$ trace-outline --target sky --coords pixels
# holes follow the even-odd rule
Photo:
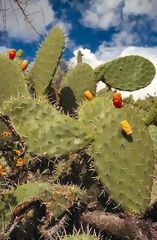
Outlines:
[[[0,0],[0,9],[6,9],[5,16],[4,11],[0,11],[0,53],[9,48],[23,49],[25,53],[25,58],[32,62],[34,60],[39,47],[48,31],[58,23],[62,24],[66,37],[66,47],[64,53],[63,58],[75,65],[77,52],[81,50],[83,54],[83,61],[89,64],[94,68],[101,64],[122,56],[131,55],[139,55],[151,60],[157,69],[157,0],[29,0],[27,6],[25,6],[25,0],[21,0],[29,19],[36,31],[32,27],[29,23],[26,23],[20,9],[17,6],[14,0]],[[144,98],[148,94],[153,95],[157,93],[157,77],[156,75],[151,84],[146,88],[131,93],[136,98]],[[98,83],[98,89],[104,87],[104,84]],[[122,92],[122,96],[128,96],[130,93],[126,92]]]

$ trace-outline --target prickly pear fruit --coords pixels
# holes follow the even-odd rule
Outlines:
[[[16,56],[16,50],[15,49],[11,49],[9,52],[9,57],[12,61]]]
[[[27,67],[29,62],[27,60],[23,60],[21,64],[21,68],[23,72]]]

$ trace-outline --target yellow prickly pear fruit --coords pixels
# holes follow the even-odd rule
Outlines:
[[[21,64],[21,68],[23,72],[27,67],[29,62],[27,60],[23,60]]]
[[[86,98],[87,99],[90,101],[94,98],[93,94],[88,90],[84,92],[84,95]]]
[[[17,53],[17,55],[20,59],[24,54],[24,51],[21,49],[19,49]]]
[[[125,120],[121,121],[121,127],[124,132],[128,135],[132,135],[133,131],[132,132],[132,127],[130,125],[127,121],[128,120]]]

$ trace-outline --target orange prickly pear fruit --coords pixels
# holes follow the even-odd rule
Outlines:
[[[130,125],[127,121],[128,120],[125,120],[121,121],[121,127],[124,132],[128,135],[132,135],[133,131],[132,132],[132,127]]]
[[[90,101],[94,98],[93,94],[88,90],[84,92],[84,95],[86,98],[87,99]]]
[[[27,67],[29,62],[27,60],[23,60],[21,64],[21,68],[23,72]]]
[[[9,52],[9,57],[12,61],[16,56],[16,49],[11,49]]]
[[[117,92],[113,94],[113,100],[112,98],[114,106],[117,108],[121,108],[123,105],[123,100],[121,94],[122,93]]]

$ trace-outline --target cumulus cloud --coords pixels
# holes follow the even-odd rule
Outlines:
[[[129,21],[128,20],[128,16],[133,15],[141,15],[145,14],[151,18],[156,18],[157,16],[157,7],[156,0],[109,0],[111,1],[105,0],[90,0],[88,6],[85,10],[81,12],[82,16],[82,20],[81,22],[86,26],[94,28],[99,28],[104,30],[109,28],[112,27],[118,27],[118,26],[126,24],[128,26]]]
[[[104,43],[100,45],[95,53],[91,52],[91,50],[86,48],[87,49],[85,49],[81,47],[75,50],[74,53],[74,57],[70,59],[71,64],[76,65],[77,53],[80,49],[83,54],[83,62],[85,62],[89,64],[94,68],[104,63],[119,57],[127,56],[132,55],[137,55],[142,56],[146,58],[152,62],[156,68],[156,72],[157,70],[157,47],[136,47],[132,46],[128,47],[122,46],[118,47],[106,47]],[[131,94],[134,98],[135,99],[141,98],[141,99],[145,98],[148,94],[153,96],[157,94],[157,73],[155,77],[152,81],[150,85],[142,89],[130,92],[126,91],[121,91],[123,97],[127,97]],[[104,83],[100,82],[97,86],[97,91],[105,87],[106,86]]]
[[[130,0],[132,1],[128,0],[125,0],[124,3],[123,9],[123,13],[127,14],[127,15],[131,14],[135,15],[139,15],[143,14],[150,15],[150,17],[156,17],[157,15],[157,7],[156,0]]]
[[[69,63],[70,61],[70,66],[73,67],[77,64],[77,57],[78,51],[82,51],[80,52],[84,55],[82,56],[83,62],[87,63],[94,68],[99,65],[103,63],[103,61],[97,58],[95,54],[91,52],[91,50],[86,48],[80,47],[78,48],[75,50],[74,50],[73,54],[74,56],[70,59]]]
[[[0,20],[0,31],[4,31],[4,25],[8,34],[8,37],[14,38],[26,42],[31,42],[38,39],[39,35],[43,35],[46,31],[46,27],[50,24],[55,20],[55,14],[48,0],[40,1],[41,0],[28,1],[28,4],[26,4],[26,1],[21,1],[22,3],[22,7],[24,8],[29,20],[32,24],[32,26],[26,21],[22,12],[18,6],[17,5],[15,1],[3,0],[2,1],[2,8],[7,10],[6,11],[6,24],[4,24],[4,19],[1,15]],[[32,28],[35,27],[36,31]],[[37,31],[38,33],[35,32]]]
[[[111,1],[105,0],[100,0],[94,1],[96,0],[90,0],[89,3],[89,7],[82,11],[82,23],[87,26],[89,27],[105,29],[108,29],[108,27],[114,27],[119,25],[121,21],[121,18],[120,5],[122,2],[122,0],[109,0]]]
[[[0,46],[0,54],[8,50],[9,49],[5,46]]]
[[[133,45],[140,45],[141,43],[150,41],[157,42],[153,35],[148,34],[150,31],[150,27],[152,32],[156,33],[157,31],[156,25],[157,19],[157,7],[156,0],[96,0],[98,1],[93,0],[89,0],[88,5],[86,5],[84,11],[80,10],[81,18],[81,23],[85,26],[95,29],[104,30],[108,31],[112,26],[117,33],[113,35],[114,42],[120,45],[126,45],[124,46]]]

